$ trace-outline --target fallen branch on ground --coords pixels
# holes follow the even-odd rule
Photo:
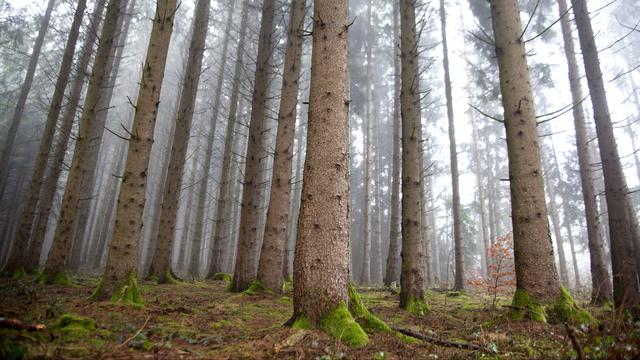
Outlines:
[[[582,351],[582,347],[580,345],[576,335],[574,329],[571,327],[566,323],[563,325],[565,325],[566,331],[576,352],[578,360],[582,360],[584,359],[584,355]]]
[[[118,348],[124,346],[140,334],[147,324],[150,319],[152,315],[153,314],[149,314],[141,328],[131,337],[129,338],[121,344],[117,346]]]
[[[43,324],[25,324],[21,321],[17,319],[8,318],[0,317],[0,328],[4,328],[20,330],[37,331],[43,330],[47,327]]]
[[[446,340],[433,337],[429,336],[407,329],[402,328],[392,327],[393,330],[408,336],[412,337],[432,343],[438,345],[442,346],[453,347],[461,349],[465,349],[477,351],[478,350],[484,350],[480,345],[468,343],[463,343]]]

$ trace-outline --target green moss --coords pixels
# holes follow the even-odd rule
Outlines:
[[[370,331],[375,330],[373,331],[392,332],[391,328],[384,322],[372,314],[364,305],[360,296],[353,285],[349,283],[348,288],[348,292],[350,303],[349,308],[351,313],[355,319],[365,330]]]
[[[59,330],[64,335],[65,339],[72,340],[85,337],[92,333],[96,326],[95,320],[93,319],[72,314],[63,314],[58,319],[53,326],[53,328]]]
[[[165,275],[165,283],[170,284],[178,284],[178,281],[171,270],[167,270],[166,274]]]
[[[15,269],[11,275],[11,278],[15,280],[23,278],[26,274],[25,269],[22,267],[18,267],[20,268]]]
[[[231,283],[233,278],[233,276],[232,275],[228,273],[218,272],[219,273],[215,273],[212,277],[213,280],[224,281]]]
[[[262,292],[271,293],[273,292],[265,287],[259,280],[255,279],[250,283],[249,288],[242,292],[243,295],[252,296]]]
[[[360,347],[367,345],[369,340],[367,335],[360,325],[355,321],[343,300],[320,321],[320,328],[349,346]]]
[[[159,278],[156,274],[153,274],[149,275],[147,279],[152,282],[158,284],[159,282]]]
[[[292,277],[287,277],[283,283],[282,288],[282,292],[285,293],[289,293],[293,291],[293,282],[291,278]]]
[[[303,316],[299,316],[293,323],[291,326],[294,329],[312,329],[313,327],[312,323],[311,323],[307,317]]]
[[[412,314],[421,316],[426,315],[430,311],[429,307],[426,302],[422,299],[418,299],[414,297],[410,296],[407,300],[404,308],[408,312]]]
[[[118,302],[118,301],[122,302],[138,307],[142,306],[143,300],[137,282],[137,273],[133,271],[129,273],[125,282],[120,288],[113,293],[111,297],[111,301]]]
[[[529,319],[542,322],[546,322],[546,315],[544,307],[539,302],[534,299],[523,289],[516,289],[508,316],[514,320],[522,320]]]
[[[292,304],[292,299],[290,297],[286,296],[283,296],[278,299],[278,302],[284,304],[288,304],[286,305]]]
[[[555,302],[546,307],[546,309],[548,316],[551,321],[576,323],[579,324],[594,324],[597,322],[591,314],[576,303],[566,288],[562,287],[560,289],[560,296]]]
[[[67,272],[63,271],[56,273],[54,277],[50,278],[46,275],[44,271],[38,273],[36,278],[36,282],[43,285],[47,284],[51,285],[51,284],[67,286],[74,286],[70,279]]]

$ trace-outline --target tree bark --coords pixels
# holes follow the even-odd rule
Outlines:
[[[628,197],[628,190],[616,144],[602,76],[600,68],[599,59],[587,6],[585,0],[571,0],[577,26],[586,74],[592,102],[605,184],[605,193],[608,212],[612,266],[613,272],[613,290],[615,305],[623,307],[627,306],[634,307],[640,306],[640,288],[638,282],[639,275],[634,254],[634,246],[632,237],[631,224],[627,207]]]
[[[64,194],[61,211],[51,249],[45,265],[44,271],[47,281],[52,281],[58,274],[67,271],[67,259],[70,250],[74,222],[77,209],[81,200],[79,191],[87,174],[87,170],[90,162],[96,160],[88,158],[89,150],[98,133],[102,133],[102,126],[94,121],[100,109],[100,94],[108,83],[107,74],[108,70],[106,66],[113,46],[115,42],[118,19],[121,15],[121,0],[110,0],[101,34],[90,81],[87,92],[81,118],[79,122],[79,130],[67,183]]]
[[[401,157],[401,130],[400,103],[400,70],[399,37],[399,11],[397,1],[393,1],[393,25],[394,91],[394,97],[392,121],[393,125],[392,175],[391,184],[390,225],[389,243],[384,284],[388,286],[392,283],[400,280],[401,227],[400,208]]]
[[[160,229],[149,274],[158,276],[158,282],[163,283],[167,281],[167,274],[171,271],[170,266],[175,230],[181,183],[188,146],[189,135],[191,130],[194,109],[202,67],[202,63],[209,19],[210,5],[210,0],[199,0],[196,6],[194,24],[185,73],[186,73],[176,117],[172,146],[160,217]]]
[[[592,159],[588,143],[589,139],[582,105],[583,95],[573,39],[571,29],[566,0],[558,0],[559,10],[561,18],[561,27],[564,43],[564,50],[568,66],[568,73],[573,105],[573,114],[580,175],[587,228],[588,244],[590,257],[592,285],[591,302],[598,305],[611,300],[612,288],[611,281],[604,258],[603,242],[596,200],[596,191],[593,172],[591,170]]]
[[[212,239],[213,245],[207,273],[207,277],[214,275],[215,273],[223,271],[223,257],[224,247],[231,240],[226,236],[231,212],[233,183],[232,158],[234,150],[235,139],[237,139],[236,128],[240,86],[243,74],[244,60],[244,50],[247,33],[248,19],[248,0],[244,0],[242,6],[241,20],[238,45],[236,52],[236,60],[234,69],[228,116],[226,128],[225,141],[223,151],[223,158],[221,169],[220,183],[217,200],[215,216],[216,216],[216,223]],[[190,269],[193,270],[195,260],[192,255]]]
[[[269,205],[267,215],[264,238],[260,255],[257,278],[265,288],[281,293],[284,277],[282,272],[288,234],[291,187],[292,163],[298,99],[299,82],[303,41],[304,19],[306,11],[306,0],[293,0],[291,4],[291,12],[288,31],[280,102],[279,109],[277,134]]]
[[[440,13],[443,54],[444,77],[447,112],[450,158],[450,162],[452,186],[452,200],[454,239],[455,247],[455,273],[454,290],[463,290],[465,286],[464,261],[464,240],[462,236],[462,231],[459,186],[459,178],[457,152],[453,106],[451,83],[449,68],[448,48],[446,30],[446,13],[444,0],[440,0]]]
[[[36,210],[44,178],[50,151],[53,141],[57,122],[61,109],[64,95],[68,82],[73,62],[73,57],[86,5],[86,0],[78,0],[73,20],[66,43],[58,76],[45,122],[45,127],[40,142],[39,149],[27,190],[24,196],[23,205],[16,235],[14,241],[14,249],[20,248],[20,252],[15,250],[13,260],[10,256],[7,270],[12,272],[18,268],[26,267],[28,259],[24,251],[28,246],[30,236],[36,214]]]
[[[476,121],[475,117],[472,112],[471,118],[472,128],[473,154],[474,167],[476,178],[476,185],[480,208],[480,215],[482,231],[482,243],[483,247],[481,257],[483,261],[482,266],[484,276],[489,276],[489,271],[491,263],[491,258],[488,252],[490,248],[489,224],[487,222],[485,197],[483,181],[483,176],[480,159],[480,152],[479,148]]]
[[[301,205],[294,262],[294,318],[305,317],[313,324],[317,324],[340,304],[348,304],[347,286],[349,279],[349,128],[348,49],[348,2],[343,0],[316,0],[314,7],[314,25],[307,144]]]
[[[425,309],[424,302],[424,251],[421,232],[422,174],[421,156],[422,148],[420,93],[420,85],[418,67],[418,51],[416,34],[415,5],[414,0],[400,0],[401,38],[401,106],[402,130],[402,257],[400,307],[415,312],[424,313]]]
[[[541,164],[536,118],[523,38],[517,0],[492,0],[491,5],[492,20],[496,46],[496,51],[500,72],[500,85],[504,110],[506,135],[509,164],[509,175],[511,194],[513,234],[514,240],[514,259],[516,275],[516,296],[514,296],[514,306],[528,306],[517,302],[519,293],[523,292],[539,304],[545,304],[556,300],[560,294],[560,286],[554,260],[545,199],[543,172]]]
[[[6,186],[9,173],[9,163],[12,152],[14,151],[15,141],[22,118],[26,103],[32,84],[45,36],[48,29],[51,16],[56,0],[49,0],[43,17],[40,24],[40,28],[31,54],[24,81],[21,87],[16,106],[7,133],[0,157],[0,199],[4,193]]]
[[[249,126],[249,139],[245,167],[245,172],[237,253],[232,285],[233,291],[245,291],[256,277],[257,271],[259,236],[261,232],[259,228],[261,205],[261,194],[263,186],[261,168],[262,161],[267,159],[264,147],[264,139],[267,104],[270,61],[272,50],[272,39],[274,15],[274,0],[265,0],[262,7],[262,15],[252,101],[251,114]]]

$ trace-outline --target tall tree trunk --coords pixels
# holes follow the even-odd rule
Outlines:
[[[24,80],[20,90],[16,105],[6,136],[5,141],[0,154],[0,199],[4,193],[7,183],[9,172],[9,161],[14,148],[16,138],[27,100],[32,84],[42,47],[46,33],[48,29],[52,11],[55,4],[55,0],[49,0],[43,17],[40,24],[40,28],[32,51]]]
[[[446,28],[446,21],[445,0],[440,0],[440,13],[443,53],[444,78],[447,110],[450,159],[451,176],[452,184],[452,200],[453,222],[455,250],[455,273],[454,290],[463,290],[465,286],[464,261],[464,240],[462,236],[462,230],[459,185],[459,178],[457,152],[453,106],[451,82],[450,76]]]
[[[248,288],[251,281],[255,279],[257,273],[259,236],[261,232],[259,228],[260,213],[262,209],[260,200],[263,184],[261,180],[262,176],[261,167],[262,161],[266,159],[266,153],[264,147],[264,138],[268,93],[270,60],[272,51],[272,38],[274,14],[274,0],[265,0],[262,7],[262,16],[252,100],[251,115],[249,126],[249,139],[245,167],[245,174],[238,244],[232,287],[233,291],[242,291]]]
[[[242,6],[241,21],[238,45],[236,52],[236,60],[234,69],[228,116],[226,128],[225,141],[223,151],[223,159],[221,167],[220,183],[215,213],[216,219],[216,223],[212,239],[213,241],[211,256],[208,267],[207,276],[223,271],[223,257],[224,247],[230,240],[226,235],[232,207],[232,194],[234,182],[233,181],[232,159],[235,141],[239,137],[236,133],[237,117],[240,87],[243,74],[245,45],[248,22],[248,0],[244,0]],[[196,261],[192,253],[190,271],[194,270]]]
[[[489,276],[489,271],[491,263],[491,259],[488,253],[490,247],[489,224],[487,224],[486,209],[483,179],[482,166],[480,158],[480,152],[479,148],[476,121],[475,117],[472,112],[471,118],[472,128],[473,154],[474,167],[476,178],[476,184],[478,197],[479,201],[482,232],[482,250],[481,259],[483,260],[482,267],[484,276]]]
[[[550,304],[560,296],[560,285],[553,255],[553,248],[550,236],[544,188],[543,171],[541,163],[536,119],[528,67],[526,60],[522,29],[517,0],[492,0],[491,10],[498,62],[500,71],[500,85],[504,110],[507,147],[508,151],[514,245],[514,259],[516,275],[516,292],[513,303],[515,311],[539,320],[544,317],[533,304]]]
[[[162,204],[160,219],[160,229],[149,274],[158,276],[158,282],[163,283],[167,281],[167,274],[171,271],[170,266],[175,230],[181,183],[192,123],[194,109],[201,72],[210,11],[210,0],[198,0],[195,11],[195,17],[185,74],[186,74],[181,94],[176,118],[168,172]]]
[[[400,278],[401,228],[400,207],[401,155],[401,128],[400,105],[400,55],[398,50],[399,46],[399,16],[398,1],[393,1],[393,49],[394,79],[394,96],[392,121],[393,127],[392,173],[391,186],[390,225],[389,243],[384,284],[388,286],[393,282],[398,282]]]
[[[575,244],[573,235],[572,231],[572,227],[567,218],[566,211],[565,213],[564,225],[567,230],[567,237],[569,241],[571,251],[573,268],[574,272],[575,282],[575,286],[576,290],[581,291],[582,286],[577,259],[577,254],[575,248]]]
[[[75,217],[81,199],[79,191],[87,174],[89,163],[96,160],[87,157],[91,146],[92,141],[96,141],[103,129],[103,124],[97,124],[95,120],[100,109],[100,94],[108,83],[108,70],[106,66],[113,46],[115,42],[118,19],[121,15],[121,0],[110,0],[101,34],[90,81],[87,92],[79,125],[79,130],[67,183],[64,194],[61,211],[51,249],[45,265],[44,272],[47,281],[52,281],[61,274],[67,270],[67,258],[69,254]]]
[[[289,230],[289,235],[286,260],[284,266],[284,278],[288,278],[292,276],[293,266],[293,255],[295,248],[297,225],[300,207],[302,187],[304,158],[303,157],[306,151],[305,143],[306,125],[303,123],[306,123],[305,113],[301,114],[296,137],[297,137],[296,142],[298,144],[296,158],[295,182],[292,185],[292,189],[293,195],[291,203],[291,212]]]
[[[288,234],[292,167],[295,127],[297,112],[299,82],[303,41],[304,19],[306,11],[306,0],[293,0],[291,4],[291,12],[288,31],[280,102],[279,109],[277,132],[270,197],[265,228],[265,233],[260,256],[257,279],[267,288],[277,292],[281,291],[284,277],[282,272]]]
[[[292,319],[305,318],[312,324],[322,327],[322,319],[341,309],[345,320],[349,324],[334,330],[332,335],[339,337],[344,330],[358,335],[351,345],[365,345],[368,339],[362,330],[351,318],[346,309],[349,300],[347,288],[349,279],[349,127],[348,50],[348,2],[343,0],[316,0],[314,8],[314,24],[307,146],[301,208],[298,226],[294,265],[294,314]]]
[[[73,236],[71,252],[69,256],[68,265],[70,270],[77,271],[82,247],[85,242],[90,216],[98,216],[90,211],[97,197],[98,188],[94,187],[100,161],[104,130],[114,90],[117,86],[116,81],[118,76],[132,16],[135,11],[136,0],[122,0],[122,7],[127,9],[118,20],[116,36],[116,45],[112,47],[106,67],[109,73],[106,87],[101,91],[98,109],[94,121],[97,127],[89,148],[87,158],[93,160],[88,162],[85,175],[80,189],[79,201],[73,225]]]
[[[86,5],[86,0],[78,0],[73,20],[66,43],[58,76],[47,115],[46,121],[32,175],[24,197],[23,205],[17,232],[14,241],[14,249],[21,249],[14,252],[15,256],[9,259],[7,270],[12,272],[19,267],[24,267],[28,259],[24,251],[28,246],[30,236],[36,214],[36,210],[47,166],[47,162],[53,141],[57,122],[61,109],[64,95],[73,62],[73,57]]]
[[[627,207],[628,197],[628,190],[616,144],[600,66],[599,59],[587,6],[585,0],[571,0],[578,30],[580,42],[593,108],[605,184],[605,193],[608,211],[612,265],[613,271],[613,292],[616,305],[635,307],[640,306],[640,295],[639,276],[634,253],[631,224]]]
[[[400,0],[401,38],[401,106],[402,128],[402,256],[400,306],[413,313],[422,314],[429,310],[424,300],[424,258],[423,237],[421,233],[422,173],[421,155],[422,149],[421,111],[420,100],[420,85],[418,67],[418,50],[416,34],[415,5],[414,0]]]
[[[226,70],[226,66],[228,46],[235,5],[235,1],[230,1],[225,29],[225,37],[222,46],[221,58],[218,70],[218,77],[215,89],[212,119],[210,123],[205,155],[202,178],[199,184],[196,210],[195,217],[195,224],[193,236],[194,239],[202,239],[203,233],[206,205],[207,193],[211,163],[213,154],[214,137],[219,115],[221,111],[222,87]],[[195,277],[199,272],[197,271],[192,273]]]
[[[39,212],[31,236],[25,268],[31,270],[38,268],[50,213],[59,180],[63,167],[68,144],[70,138],[74,120],[80,100],[88,67],[90,62],[105,6],[105,0],[96,1],[89,28],[86,36],[68,97],[68,102],[60,122],[57,140],[50,163],[51,167],[43,185],[39,199]]]
[[[582,105],[583,95],[573,39],[571,29],[566,0],[558,0],[559,10],[561,18],[561,27],[564,43],[564,50],[568,66],[568,73],[573,105],[573,114],[581,183],[585,213],[590,260],[592,285],[591,302],[598,305],[611,300],[612,288],[611,281],[604,258],[603,242],[596,200],[596,192],[593,174],[591,170],[592,159],[588,143],[589,139]]]
[[[375,150],[374,156],[375,166],[375,189],[374,198],[375,220],[375,235],[372,250],[373,264],[372,273],[372,282],[375,284],[379,284],[383,283],[382,251],[382,207],[381,180],[380,175],[382,170],[381,165],[381,160],[380,155],[381,149],[379,145],[380,131],[380,119],[378,115],[377,105],[377,101],[374,90],[372,91],[373,109],[375,130],[373,147]]]
[[[154,130],[157,117],[168,49],[173,28],[173,24],[176,7],[176,0],[158,0],[138,95],[132,129],[130,136],[126,164],[117,204],[115,228],[108,255],[106,268],[96,294],[96,299],[108,299],[114,296],[126,301],[141,302],[139,291],[136,284],[138,264],[138,248],[142,226],[142,215],[146,200],[147,173],[153,140]]]
[[[190,255],[193,251],[197,251],[199,259],[201,252],[196,250],[191,247],[193,246],[192,225],[191,215],[193,212],[193,203],[195,196],[195,192],[191,188],[188,194],[188,199],[186,204],[184,221],[181,236],[181,243],[179,252],[178,263],[178,269],[184,269],[188,270]]]

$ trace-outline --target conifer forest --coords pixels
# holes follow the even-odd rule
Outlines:
[[[0,359],[630,359],[640,357],[640,1],[629,0],[0,0]]]

